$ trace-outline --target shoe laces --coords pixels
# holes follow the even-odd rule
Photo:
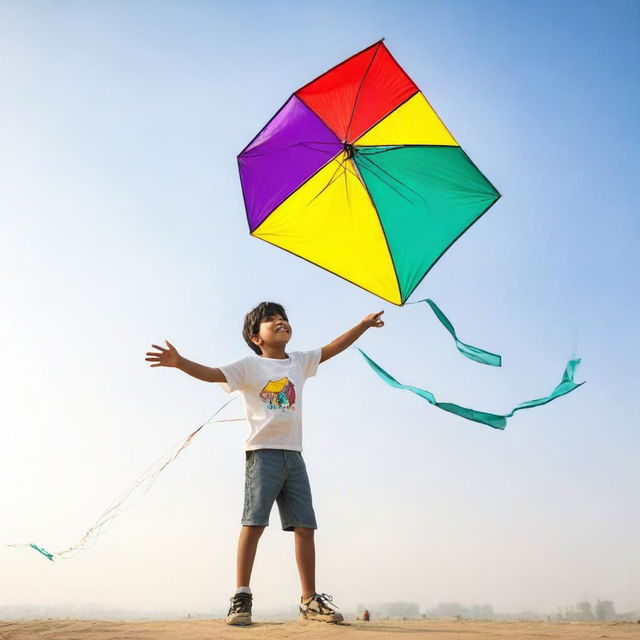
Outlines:
[[[252,602],[252,594],[242,592],[240,593],[236,593],[231,599],[231,605],[229,613],[238,613],[250,611],[251,606]]]
[[[323,614],[324,613],[334,613],[336,608],[338,607],[333,601],[332,596],[324,593],[320,594],[315,594],[312,596],[312,600],[315,600],[318,604]]]

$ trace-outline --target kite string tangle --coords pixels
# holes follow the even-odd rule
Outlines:
[[[227,406],[239,398],[238,393],[222,405],[204,422],[185,438],[174,445],[163,455],[148,467],[146,471],[124,492],[117,497],[98,518],[77,543],[63,550],[51,553],[41,546],[34,543],[1,544],[2,547],[30,547],[52,561],[56,559],[69,559],[75,552],[89,548],[89,542],[95,542],[117,515],[135,504],[144,497],[164,469],[187,447],[198,432],[208,424],[227,422],[245,421],[246,418],[215,419]]]

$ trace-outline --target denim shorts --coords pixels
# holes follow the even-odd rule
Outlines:
[[[259,526],[268,526],[270,514],[274,501],[277,501],[282,527],[286,531],[293,531],[295,527],[317,528],[310,487],[305,464],[301,453],[297,451],[277,449],[259,449],[246,452],[245,491],[244,507],[242,525]]]

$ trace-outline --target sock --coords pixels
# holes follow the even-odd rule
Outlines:
[[[242,586],[238,588],[237,587],[236,593],[245,593],[252,594],[251,589],[247,586]]]

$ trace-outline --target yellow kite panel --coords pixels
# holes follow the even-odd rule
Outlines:
[[[412,97],[363,135],[355,142],[356,146],[430,145],[459,146],[428,102],[422,93],[418,92]]]
[[[327,164],[291,195],[269,215],[255,231],[253,235],[302,257],[396,304],[402,304],[397,279],[385,237],[376,211],[366,190],[356,172],[353,162],[343,154]]]

